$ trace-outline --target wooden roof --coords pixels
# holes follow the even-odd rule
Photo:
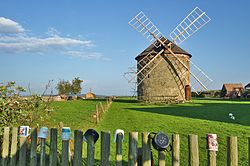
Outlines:
[[[241,89],[245,89],[243,88],[243,84],[239,83],[235,83],[237,84],[223,84],[223,87],[228,91],[233,91],[237,88]]]
[[[165,44],[168,45],[170,43],[172,43],[171,48],[172,51],[176,54],[181,54],[188,55],[191,59],[192,55],[181,48],[175,44],[170,41],[171,40],[166,40]],[[151,51],[155,51],[156,53],[160,52],[163,48],[163,46],[162,46],[158,48],[157,48],[152,44],[148,47],[135,58],[137,61],[138,59],[139,58],[149,54]],[[166,50],[165,49],[165,53],[170,54],[170,52]],[[160,39],[163,41],[164,41],[164,38]]]

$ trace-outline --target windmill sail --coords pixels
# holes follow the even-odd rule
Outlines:
[[[178,45],[185,41],[185,40],[191,36],[206,24],[211,20],[207,14],[197,7],[191,12],[191,13],[184,18],[181,22],[170,34],[170,36],[175,44],[179,44]]]

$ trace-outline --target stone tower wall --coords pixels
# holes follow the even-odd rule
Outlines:
[[[161,60],[157,67],[155,67],[152,71],[141,84],[137,87],[138,93],[138,99],[145,102],[156,103],[177,103],[184,102],[185,100],[185,87],[190,84],[190,74],[187,70],[182,78],[180,78],[178,72],[181,70],[185,71],[185,68],[180,63],[176,63],[173,67],[173,61],[177,59],[170,54],[164,54],[164,56],[160,56],[156,58],[155,63],[156,63]],[[190,68],[189,59],[190,57],[186,55],[180,54],[176,54],[181,61],[186,64],[187,67]],[[176,70],[176,66],[180,68]],[[139,58],[138,61],[140,60]]]

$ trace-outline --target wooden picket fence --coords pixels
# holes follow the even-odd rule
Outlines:
[[[88,136],[87,151],[87,158],[84,164],[82,154],[83,150],[83,132],[80,130],[74,130],[74,151],[72,159],[69,154],[69,141],[62,141],[62,151],[58,151],[58,134],[58,130],[55,128],[50,129],[50,137],[49,152],[46,153],[46,140],[37,137],[37,128],[33,129],[29,138],[22,137],[18,137],[18,128],[5,127],[2,142],[1,151],[2,149],[1,158],[1,166],[5,166],[7,165],[14,166],[18,165],[23,166],[29,165],[34,166],[38,165],[43,166],[47,165],[52,166],[60,165],[65,166],[71,165],[76,166],[84,165],[91,166],[95,165],[94,150],[94,139]],[[117,135],[116,143],[115,166],[122,166],[123,162],[121,161],[127,161],[128,166],[140,166],[140,162],[144,166],[151,166],[151,142],[148,136],[149,132],[142,132],[142,152],[141,161],[138,162],[138,132],[129,132],[128,159],[123,158],[122,151],[123,137],[121,133]],[[189,159],[188,163],[186,165],[194,166],[203,165],[216,166],[216,152],[212,151],[208,151],[208,164],[203,163],[199,163],[198,135],[189,135],[188,139]],[[100,137],[101,146],[100,163],[101,166],[110,166],[110,132],[101,132]],[[238,158],[237,137],[227,137],[227,166],[238,166]],[[180,138],[178,134],[172,134],[172,166],[180,166]],[[166,153],[162,152],[158,152],[158,166],[165,166]],[[40,141],[39,150],[37,149],[38,145],[38,140]],[[249,140],[249,153],[250,151],[250,137]],[[250,154],[249,156],[249,164],[250,166]]]
[[[96,105],[96,109],[93,116],[94,120],[96,124],[100,122],[101,118],[106,111],[108,111],[108,110],[110,107],[112,103],[113,99],[113,97],[108,97],[106,100],[106,102],[100,102]]]

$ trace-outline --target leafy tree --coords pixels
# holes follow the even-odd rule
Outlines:
[[[57,85],[56,87],[57,91],[58,89],[59,95],[69,95],[71,92],[71,83],[69,81],[61,80],[60,80]]]
[[[76,79],[75,77],[73,81],[72,79],[71,92],[71,93],[76,95],[76,94],[80,93],[82,89],[81,84],[83,81],[84,80],[81,80],[78,76]]]

